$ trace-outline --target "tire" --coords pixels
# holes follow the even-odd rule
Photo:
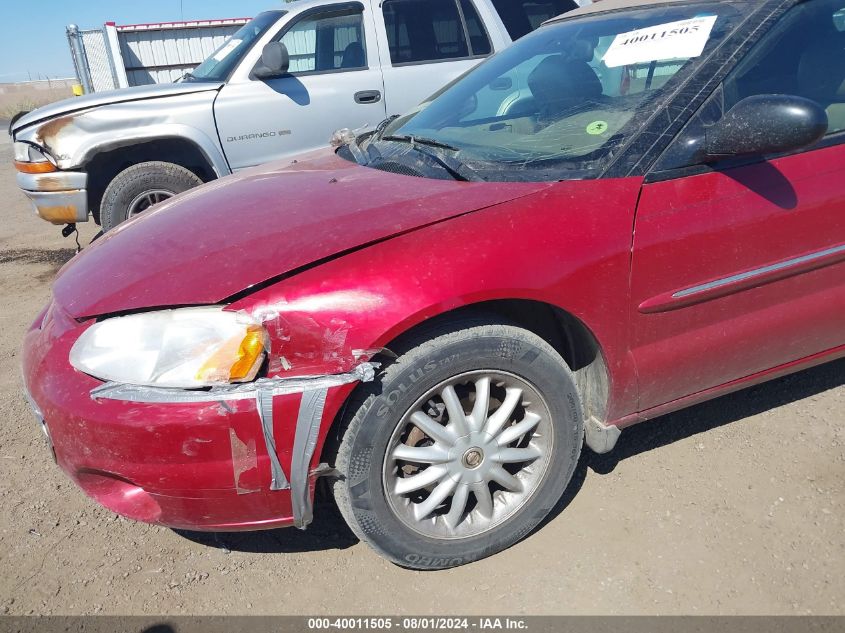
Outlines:
[[[557,504],[574,473],[583,441],[583,414],[572,372],[557,352],[541,338],[519,327],[475,319],[441,327],[409,342],[375,382],[360,386],[350,402],[336,432],[336,467],[341,476],[334,482],[334,495],[339,509],[355,535],[398,566],[415,569],[443,569],[470,563],[504,550],[528,535]],[[507,390],[522,389],[521,400],[504,424],[494,413],[511,409],[501,404],[514,401]],[[474,408],[484,381],[489,380],[487,407]],[[454,398],[447,391],[451,385],[465,415],[462,427]],[[526,463],[502,462],[531,454]],[[420,490],[421,476],[433,482]],[[427,429],[427,433],[409,418],[415,410],[414,418]],[[455,424],[446,399],[452,402]],[[515,435],[521,429],[528,429],[525,435]],[[497,466],[511,476],[504,478]]]
[[[195,174],[184,167],[171,163],[155,161],[136,164],[119,173],[111,182],[105,190],[100,207],[100,222],[104,232],[109,231],[125,221],[131,216],[144,211],[154,204],[200,185],[203,181]]]

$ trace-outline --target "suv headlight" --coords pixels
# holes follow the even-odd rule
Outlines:
[[[15,159],[14,162],[16,168],[19,172],[31,174],[49,173],[57,171],[57,167],[50,157],[34,146],[23,142],[15,142],[13,146]]]
[[[70,362],[75,368],[100,380],[134,385],[179,388],[200,388],[252,381],[256,377],[269,347],[269,339],[265,329],[244,313],[229,312],[220,307],[201,307],[160,311],[106,319],[90,327],[75,343],[70,353]]]

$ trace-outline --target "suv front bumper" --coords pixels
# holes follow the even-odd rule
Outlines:
[[[38,216],[52,224],[61,225],[88,221],[88,215],[87,174],[80,172],[58,171],[44,174],[33,174],[17,173],[17,181],[18,185],[31,201]]]

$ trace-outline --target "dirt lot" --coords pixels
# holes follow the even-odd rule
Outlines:
[[[0,611],[15,614],[181,614],[487,614],[845,614],[845,361],[830,364],[627,430],[613,456],[585,455],[571,490],[550,522],[523,543],[491,559],[452,571],[421,573],[394,568],[356,541],[328,502],[317,506],[317,523],[308,531],[282,530],[252,534],[208,536],[185,534],[122,520],[86,499],[50,461],[39,430],[20,393],[18,352],[22,333],[48,298],[51,276],[73,253],[71,242],[33,216],[15,185],[9,162],[10,149],[4,134],[0,143],[0,198],[4,203],[0,243],[0,283],[4,292],[0,313],[0,468]],[[95,233],[90,226],[82,231],[86,240]]]

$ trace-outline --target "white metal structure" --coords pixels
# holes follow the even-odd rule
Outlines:
[[[227,19],[123,25],[107,22],[102,29],[80,30],[74,25],[69,26],[67,32],[77,73],[86,93],[104,91],[135,86],[174,82],[194,68],[220,48],[231,35],[248,22],[249,18]]]

